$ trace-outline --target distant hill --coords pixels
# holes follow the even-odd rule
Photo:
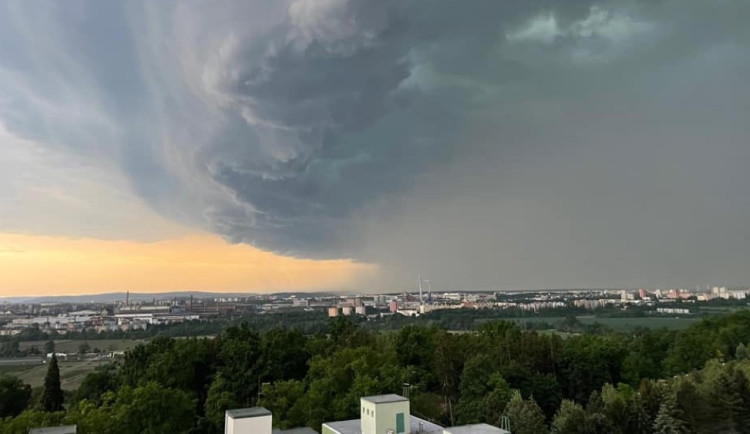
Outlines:
[[[0,303],[6,302],[13,303],[109,303],[126,300],[126,292],[114,292],[109,293],[82,295],[56,296],[18,297],[0,297]],[[129,297],[130,301],[142,301],[151,300],[155,298],[158,300],[180,298],[188,298],[192,296],[196,298],[223,298],[246,297],[255,296],[264,294],[254,293],[218,293],[195,291],[181,291],[179,292],[147,293],[136,293],[130,292]],[[318,292],[314,293],[304,292],[283,292],[285,293],[266,294],[282,297],[288,297],[292,295],[309,297],[312,296],[320,296],[333,295],[333,293],[325,292]]]

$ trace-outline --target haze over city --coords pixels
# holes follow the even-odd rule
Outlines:
[[[0,296],[74,294],[117,291],[154,292],[185,290],[240,292],[339,290],[391,292],[414,287],[416,274],[428,275],[435,289],[640,288],[749,285],[750,244],[750,145],[750,51],[750,2],[587,0],[518,2],[311,0],[202,2],[145,1],[107,2],[91,0],[63,2],[7,1],[0,3]]]

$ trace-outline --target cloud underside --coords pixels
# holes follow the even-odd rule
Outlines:
[[[542,286],[676,284],[750,280],[746,265],[750,222],[748,126],[750,111],[748,27],[742,18],[750,15],[750,4],[739,0],[708,4],[703,1],[484,1],[468,4],[452,1],[272,0],[223,2],[221,7],[203,2],[76,2],[43,9],[33,2],[7,2],[0,20],[0,117],[12,134],[119,170],[140,199],[169,219],[211,230],[230,240],[289,255],[312,258],[351,258],[384,264],[394,277],[423,272],[450,284]]]

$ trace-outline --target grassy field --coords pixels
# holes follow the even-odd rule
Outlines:
[[[699,306],[696,308],[699,314],[722,315],[728,314],[742,310],[746,310],[746,307],[736,306]]]
[[[627,332],[632,330],[637,327],[643,327],[655,329],[662,328],[666,328],[672,330],[681,330],[700,320],[700,318],[692,317],[653,317],[631,318],[599,318],[592,316],[577,316],[578,320],[582,323],[587,324],[599,323],[619,332]],[[511,320],[522,325],[528,322],[545,322],[553,326],[566,318],[562,317],[551,317],[547,318],[533,317],[528,317],[524,318],[516,318]]]
[[[107,340],[90,340],[86,341],[80,340],[55,340],[55,348],[57,352],[70,353],[77,353],[81,344],[87,342],[92,352],[96,347],[102,352],[119,351],[123,351],[131,349],[140,343],[145,343],[145,340],[113,339]],[[24,350],[34,346],[43,352],[45,341],[24,341],[20,343],[20,349]]]
[[[61,382],[62,389],[71,391],[77,389],[88,372],[103,364],[111,363],[110,359],[78,361],[65,361],[61,360],[59,363]],[[10,365],[0,365],[0,375],[5,374],[9,374],[19,378],[25,383],[29,384],[33,387],[38,387],[42,386],[47,369],[47,364],[40,364]]]
[[[80,385],[87,373],[99,366],[104,364],[111,363],[110,359],[101,361],[65,362],[59,362],[60,369],[61,383],[62,390],[76,390]],[[33,387],[42,386],[48,365],[43,365],[18,375],[23,381],[29,384]]]
[[[5,365],[0,365],[0,375],[6,375],[4,374],[15,376],[20,376],[24,372],[32,369],[41,365],[41,363],[36,363],[32,364]]]
[[[637,327],[643,327],[655,329],[664,328],[672,330],[680,330],[686,328],[690,325],[700,320],[700,318],[690,317],[654,317],[632,318],[605,318],[583,317],[577,317],[581,322],[587,324],[592,324],[597,322],[611,328],[616,331],[625,332],[630,331]]]
[[[42,356],[23,359],[12,359],[0,360],[0,375],[9,374],[17,377],[33,387],[42,386],[47,369],[47,365],[41,363]],[[60,359],[59,363],[62,389],[72,391],[79,387],[86,374],[102,364],[111,363],[111,359],[104,357],[100,360],[77,360],[72,356],[69,360]],[[146,341],[140,340],[114,339],[112,340],[55,340],[55,346],[56,352],[69,353],[77,353],[81,344],[87,342],[92,353],[95,347],[105,353],[112,351],[124,351]],[[45,341],[24,341],[19,345],[22,350],[35,346],[43,352]]]

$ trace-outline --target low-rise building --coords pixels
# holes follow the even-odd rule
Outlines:
[[[250,408],[229,410],[225,412],[225,434],[319,434],[315,430],[305,427],[286,430],[272,429],[272,413],[268,410],[262,407],[254,407]]]
[[[360,398],[361,415],[360,419],[327,422],[322,425],[321,434],[379,434],[383,433],[396,434],[510,434],[510,432],[487,424],[481,424],[453,427],[444,427],[420,418],[411,414],[409,400],[402,396],[394,394],[372,396]]]
[[[443,431],[443,434],[509,434],[508,430],[504,430],[487,424],[474,424],[470,425],[460,426],[455,427],[447,428]]]
[[[410,414],[410,403],[408,399],[402,396],[394,394],[387,394],[360,398],[361,417],[357,419],[327,422],[322,425],[321,434],[510,434],[510,431],[485,424],[479,424],[451,427],[443,427]],[[272,413],[264,407],[249,408],[229,410],[225,412],[225,434],[319,434],[314,429],[307,427],[296,428],[284,430],[273,429]],[[67,432],[61,433],[54,432],[54,434],[67,434]]]

